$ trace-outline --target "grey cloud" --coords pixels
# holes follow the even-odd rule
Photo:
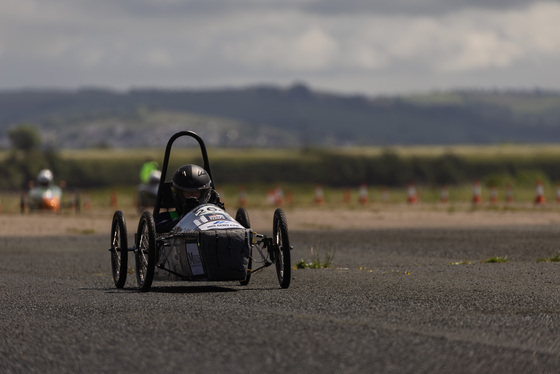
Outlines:
[[[116,12],[132,16],[159,17],[165,16],[174,17],[185,17],[201,15],[218,17],[229,13],[246,12],[253,13],[273,11],[291,11],[312,14],[332,15],[343,14],[360,14],[369,13],[379,15],[434,15],[450,13],[464,10],[481,9],[501,10],[516,9],[529,6],[536,3],[543,2],[542,0],[412,0],[322,0],[221,0],[217,1],[199,0],[137,0],[133,1],[123,0],[105,1],[107,0],[89,1],[79,0],[66,3],[71,7],[78,5],[82,8],[106,13]],[[64,3],[69,0],[57,0]]]
[[[497,11],[485,12],[486,8],[507,10],[537,3],[532,1],[390,0],[373,1],[357,0],[218,0],[134,0],[54,0],[48,4],[39,0],[30,0],[38,11],[14,1],[14,9],[4,8],[0,16],[0,68],[4,73],[1,87],[67,87],[89,85],[125,89],[131,87],[210,87],[267,83],[284,85],[300,80],[320,89],[347,92],[401,92],[413,90],[456,87],[467,85],[533,86],[545,83],[550,87],[560,87],[557,71],[560,46],[556,25],[560,7],[551,5],[503,14]],[[471,10],[476,7],[478,11],[464,14],[459,10]]]
[[[335,14],[369,13],[380,15],[435,15],[477,9],[502,10],[522,8],[542,1],[536,0],[412,0],[378,0],[374,1],[366,0],[348,0],[344,1],[332,0],[318,0],[302,6],[312,13]]]
[[[361,14],[368,13],[380,15],[434,15],[443,14],[465,10],[480,9],[500,10],[515,9],[529,6],[536,3],[543,2],[543,0],[409,0],[271,0],[222,0],[218,1],[196,0],[177,1],[173,0],[142,0],[138,1],[119,0],[108,3],[132,14],[149,16],[178,15],[193,15],[200,14],[217,16],[233,12],[250,12],[290,10],[298,12],[313,14]]]

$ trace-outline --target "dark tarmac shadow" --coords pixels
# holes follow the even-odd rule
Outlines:
[[[156,286],[151,288],[149,292],[159,293],[182,294],[192,294],[215,293],[240,292],[247,291],[263,291],[280,290],[280,287],[264,287],[266,288],[255,287],[239,286],[239,288],[233,288],[217,286],[211,286],[205,285],[203,286]]]
[[[236,292],[240,291],[239,289],[227,288],[227,287],[203,285],[197,286],[153,286],[145,293],[158,293],[181,294],[190,294],[213,293]],[[125,287],[121,289],[111,288],[103,288],[102,290],[106,293],[144,293],[133,287]],[[101,289],[87,288],[81,288],[81,290],[99,290]]]
[[[239,291],[236,289],[218,286],[201,285],[197,286],[186,286],[182,285],[180,286],[152,286],[149,292],[158,293],[164,293],[187,294],[215,293],[234,292]]]
[[[147,293],[157,293],[180,294],[192,294],[215,293],[240,292],[247,291],[269,291],[279,289],[279,287],[265,287],[237,286],[240,288],[206,285],[195,285],[191,286],[187,285],[169,286],[152,286]],[[121,289],[111,288],[106,288],[100,289],[106,293],[143,293],[134,287],[125,287]],[[97,288],[82,288],[79,290],[101,290]]]

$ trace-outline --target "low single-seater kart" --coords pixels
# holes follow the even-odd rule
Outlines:
[[[41,211],[58,213],[64,208],[70,208],[79,210],[80,206],[79,194],[72,193],[66,201],[63,200],[63,187],[66,183],[61,183],[59,186],[52,183],[52,173],[49,169],[44,169],[39,172],[37,183],[31,182],[28,191],[22,193],[20,200],[20,210],[22,214],[27,211],[32,212]]]
[[[70,199],[63,200],[62,189],[58,186],[52,186],[48,187],[32,187],[29,192],[21,194],[20,205],[20,211],[23,215],[26,211],[31,212],[52,212],[57,213],[64,209],[73,209],[79,212],[80,208],[80,196],[77,194],[71,194]]]
[[[157,193],[161,176],[161,172],[158,170],[150,172],[148,180],[146,183],[142,183],[137,186],[137,209],[140,213],[146,210],[153,209],[155,202],[157,198]]]
[[[37,186],[31,188],[27,194],[22,194],[21,204],[20,205],[22,212],[26,209],[33,211],[41,210],[58,212],[61,208],[62,191],[60,187],[52,185],[47,187]]]
[[[158,193],[153,212],[147,211],[142,212],[134,238],[134,245],[128,246],[127,226],[122,210],[114,212],[111,229],[111,245],[110,249],[113,280],[116,288],[123,288],[126,282],[129,251],[134,254],[137,286],[140,291],[149,291],[154,280],[173,281],[237,281],[241,285],[247,285],[252,275],[274,264],[280,288],[289,288],[291,277],[290,243],[285,212],[280,208],[276,209],[273,216],[272,237],[252,231],[248,211],[244,208],[238,208],[234,219],[227,213],[222,203],[209,203],[200,205],[188,212],[169,231],[156,230],[156,222],[163,209],[170,210],[177,208],[171,192],[171,182],[166,181],[166,177],[172,145],[177,138],[185,136],[194,138],[199,144],[204,162],[204,168],[210,177],[212,190],[215,188],[205,145],[201,137],[191,131],[183,131],[173,135],[168,142],[165,153]]]

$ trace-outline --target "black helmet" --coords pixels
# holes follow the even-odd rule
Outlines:
[[[177,209],[180,214],[184,214],[196,207],[198,205],[206,203],[209,201],[211,190],[211,180],[207,172],[202,167],[192,164],[191,164],[180,167],[174,174],[172,180],[172,192],[177,205]]]

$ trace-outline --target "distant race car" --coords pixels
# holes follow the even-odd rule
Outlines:
[[[63,208],[70,207],[79,208],[79,198],[77,195],[73,195],[69,201],[65,202],[62,201],[62,187],[53,184],[53,173],[48,169],[43,169],[38,173],[36,185],[33,181],[30,185],[29,191],[22,194],[20,202],[20,207],[21,213],[37,211],[47,211],[58,212]]]
[[[216,192],[204,142],[195,132],[183,131],[172,136],[167,145],[153,213],[147,210],[141,214],[133,246],[129,247],[126,222],[122,211],[114,212],[111,229],[111,261],[113,280],[116,288],[124,288],[126,281],[129,251],[134,253],[137,288],[141,291],[149,291],[154,280],[193,281],[237,281],[242,285],[247,285],[252,274],[274,264],[281,289],[289,287],[291,278],[290,247],[286,215],[280,207],[274,212],[272,226],[272,237],[254,232],[250,227],[249,215],[244,208],[238,208],[234,219],[226,211]],[[176,170],[172,181],[166,181],[169,158],[173,142],[183,136],[194,138],[199,143],[205,167],[189,164]],[[192,197],[192,192],[198,196]]]
[[[157,193],[161,176],[161,171],[155,170],[149,173],[146,183],[142,183],[138,185],[137,190],[137,206],[138,212],[142,212],[148,209],[153,209],[157,198]]]

